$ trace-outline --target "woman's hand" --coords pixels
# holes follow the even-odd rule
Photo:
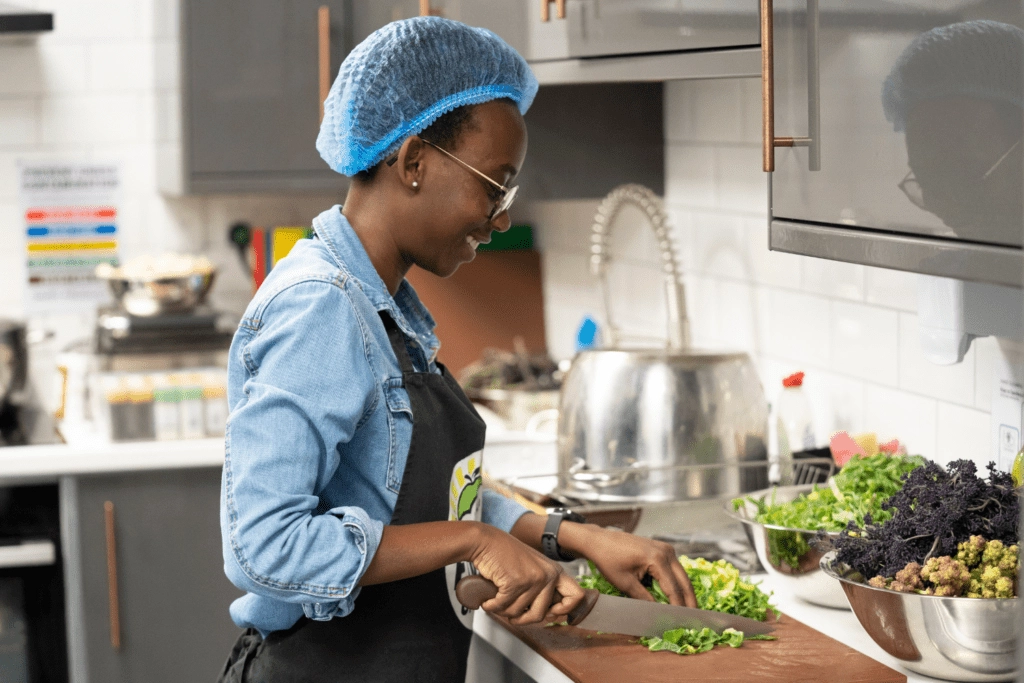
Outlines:
[[[481,607],[488,612],[509,618],[513,624],[526,624],[560,620],[583,599],[584,590],[555,563],[510,535],[481,523],[478,527],[480,539],[471,558],[474,565],[483,577],[493,582],[498,588],[498,596],[483,603]],[[561,597],[560,602],[554,603],[556,590]]]
[[[562,522],[559,532],[559,545],[567,550],[592,561],[607,579],[626,595],[640,600],[655,600],[641,583],[646,574],[657,580],[672,604],[697,607],[696,598],[688,576],[679,562],[671,545],[619,531],[606,530],[595,525]]]

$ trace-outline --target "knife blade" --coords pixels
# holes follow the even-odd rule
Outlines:
[[[567,622],[571,625],[590,630],[636,636],[660,637],[665,631],[680,628],[700,629],[707,627],[719,633],[728,628],[743,632],[747,636],[768,634],[775,629],[773,625],[744,617],[712,611],[645,601],[631,598],[603,595],[594,590],[586,590],[585,598],[567,617]],[[497,595],[497,587],[492,582],[477,575],[462,578],[456,586],[456,595],[461,604],[469,609],[478,609],[481,604]],[[555,600],[559,601],[562,597],[556,593]]]
[[[630,598],[599,594],[593,607],[586,616],[572,625],[591,630],[636,636],[659,637],[666,631],[679,628],[700,629],[707,627],[718,633],[730,628],[743,632],[745,636],[764,635],[774,630],[774,626],[745,617],[718,612],[646,601]]]

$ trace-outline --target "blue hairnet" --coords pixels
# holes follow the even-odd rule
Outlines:
[[[417,17],[387,24],[354,48],[344,61],[325,102],[323,119],[317,141],[317,148],[324,160],[337,172],[350,176],[374,166],[399,148],[405,139],[422,131],[442,115],[461,106],[508,98],[516,103],[520,112],[526,113],[538,89],[536,79],[523,57],[491,31],[438,17]]]
[[[965,96],[1012,104],[1024,109],[1024,30],[1016,26],[989,20],[974,20],[936,28],[920,35],[903,51],[883,85],[882,94],[883,106],[887,120],[892,122],[896,131],[904,131],[910,108],[918,102],[947,96]]]

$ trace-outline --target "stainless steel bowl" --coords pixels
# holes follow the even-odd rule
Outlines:
[[[826,533],[823,540],[817,531],[762,524],[755,521],[757,507],[747,500],[745,507],[733,511],[731,502],[727,503],[727,513],[744,524],[762,565],[778,584],[799,598],[816,605],[841,609],[851,609],[846,595],[838,584],[821,571],[820,559],[832,549],[829,539],[835,538],[839,533]],[[788,502],[813,489],[813,485],[778,487],[774,489],[775,501]],[[752,498],[773,495],[773,488],[748,494]]]
[[[114,298],[129,314],[141,317],[147,317],[171,313],[189,313],[203,303],[214,281],[216,273],[212,270],[208,272],[197,272],[186,276],[148,279],[134,279],[114,277],[106,278]]]
[[[820,565],[824,573],[842,587],[857,618],[874,641],[910,671],[948,680],[973,682],[1006,681],[1013,680],[1017,670],[1016,643],[1020,634],[1021,602],[1019,598],[1003,599],[948,598],[895,592],[852,580],[849,569],[835,564],[835,553],[831,552],[822,558]]]

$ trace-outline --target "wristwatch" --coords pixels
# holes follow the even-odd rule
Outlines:
[[[542,550],[545,556],[556,561],[564,562],[576,559],[575,554],[562,550],[558,543],[558,533],[563,520],[581,523],[586,521],[583,516],[564,508],[557,508],[549,513],[541,538]]]

